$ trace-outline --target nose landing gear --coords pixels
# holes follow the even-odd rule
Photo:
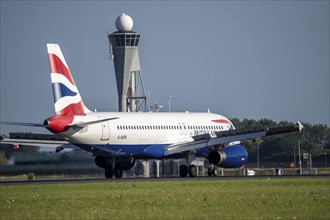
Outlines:
[[[217,171],[212,164],[208,169],[208,175],[209,177],[213,176],[217,176]]]

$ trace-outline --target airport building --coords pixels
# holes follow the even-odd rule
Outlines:
[[[110,57],[114,63],[118,95],[118,101],[119,111],[124,112],[148,111],[149,110],[142,76],[138,49],[138,45],[140,40],[140,34],[132,31],[133,25],[133,21],[131,17],[125,14],[121,14],[116,20],[116,25],[117,31],[108,34],[108,38],[110,46]]]

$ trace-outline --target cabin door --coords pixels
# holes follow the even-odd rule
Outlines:
[[[109,122],[107,121],[103,121],[102,123],[101,121],[102,131],[101,140],[109,140],[110,136],[110,131]],[[106,117],[97,117],[100,119],[104,119]]]

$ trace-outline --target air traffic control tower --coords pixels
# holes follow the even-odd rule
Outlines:
[[[116,25],[117,31],[112,33],[108,33],[108,37],[110,45],[110,51],[111,59],[113,59],[114,63],[118,94],[119,111],[124,112],[129,111],[133,112],[138,111],[149,111],[142,78],[138,50],[138,45],[140,38],[140,34],[132,31],[133,25],[133,21],[131,17],[125,14],[121,14],[116,20]],[[138,87],[138,82],[140,82],[140,87]]]

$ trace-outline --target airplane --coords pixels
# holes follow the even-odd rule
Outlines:
[[[233,123],[226,117],[209,111],[204,113],[176,112],[92,112],[85,106],[59,45],[55,44],[47,44],[49,62],[54,101],[55,115],[46,119],[43,123],[1,122],[3,124],[44,127],[54,134],[63,137],[65,141],[41,141],[10,139],[3,139],[0,143],[11,143],[15,145],[24,144],[34,146],[55,146],[57,151],[68,148],[85,150],[93,154],[97,166],[105,169],[105,178],[121,178],[124,170],[132,168],[137,160],[180,158],[185,159],[186,164],[180,166],[179,173],[181,177],[197,177],[197,167],[191,163],[197,157],[206,157],[211,165],[208,169],[208,176],[216,176],[215,166],[226,168],[239,168],[248,161],[248,153],[239,141],[248,140],[254,141],[258,138],[282,134],[290,132],[302,132],[303,126],[300,122],[295,126],[291,126],[272,128],[263,127],[259,128],[235,129]]]

